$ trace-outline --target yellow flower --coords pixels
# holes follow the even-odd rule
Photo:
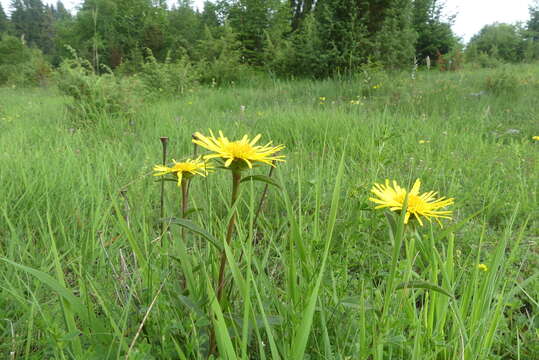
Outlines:
[[[274,155],[283,149],[285,145],[271,146],[271,141],[263,146],[255,145],[262,135],[259,134],[249,141],[248,135],[244,135],[242,139],[237,141],[231,141],[227,138],[219,130],[219,137],[215,137],[210,129],[210,136],[207,137],[198,132],[194,134],[196,139],[192,142],[215,153],[204,156],[205,159],[217,158],[221,158],[226,160],[223,166],[228,167],[233,163],[241,169],[242,165],[246,164],[251,169],[254,162],[262,162],[274,166],[272,161],[285,161],[283,155]]]
[[[488,266],[485,264],[481,263],[477,265],[477,268],[482,271],[485,272],[489,271],[488,270]]]
[[[419,140],[419,144],[431,143],[430,142],[430,140]]]
[[[172,173],[176,175],[178,180],[177,184],[180,186],[183,178],[187,179],[195,175],[207,176],[208,170],[213,168],[212,165],[204,161],[200,157],[194,160],[188,159],[183,162],[177,162],[173,159],[173,166],[169,167],[162,165],[155,165],[153,169],[156,173],[155,172],[154,176],[160,176]]]
[[[539,141],[539,136],[533,136],[532,139],[538,141]]]
[[[369,199],[370,201],[379,204],[375,209],[388,208],[392,211],[400,212],[402,210],[407,193],[408,195],[408,202],[404,222],[407,224],[411,215],[417,220],[422,227],[423,223],[421,219],[421,215],[431,222],[431,218],[435,219],[441,226],[440,218],[451,219],[452,211],[442,210],[438,210],[454,203],[454,199],[442,197],[438,199],[435,199],[437,192],[431,191],[423,194],[419,194],[421,182],[417,178],[410,192],[399,186],[394,180],[391,187],[390,181],[386,179],[385,184],[375,184],[370,191],[378,197]]]
[[[326,100],[326,97],[319,97],[319,100],[322,102]]]

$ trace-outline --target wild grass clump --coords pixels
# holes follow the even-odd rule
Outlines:
[[[115,119],[129,119],[133,117],[142,100],[139,96],[141,89],[140,83],[134,79],[116,77],[110,69],[103,67],[103,73],[98,75],[92,65],[86,60],[80,57],[73,50],[71,59],[64,60],[59,68],[56,76],[58,89],[73,100],[67,107],[74,124],[84,126],[94,124],[104,117]]]
[[[495,71],[492,75],[489,75],[486,79],[484,87],[488,91],[496,95],[504,95],[517,96],[520,83],[519,78],[507,68],[503,68],[503,69]]]

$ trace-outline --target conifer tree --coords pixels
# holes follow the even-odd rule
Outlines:
[[[533,5],[529,7],[529,13],[530,17],[527,23],[527,29],[533,41],[538,41],[539,39],[539,0],[536,0]]]
[[[5,12],[0,2],[0,34],[8,31],[9,23],[9,21]]]
[[[27,44],[31,46],[35,46],[39,48],[46,54],[50,54],[53,50],[53,39],[52,20],[47,7],[45,7],[41,0],[12,0],[12,7],[11,22],[13,26],[15,35],[24,39]]]
[[[450,16],[444,20],[443,13],[444,5],[438,0],[414,0],[413,5],[413,26],[418,35],[416,46],[416,56],[423,61],[427,56],[433,59],[439,54],[446,54],[457,44],[457,40],[451,28],[455,16]]]

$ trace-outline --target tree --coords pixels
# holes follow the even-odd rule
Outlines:
[[[5,13],[1,4],[0,2],[0,34],[1,34],[8,31],[9,23],[9,21]]]
[[[457,40],[451,28],[455,16],[451,16],[444,20],[442,15],[444,7],[442,3],[438,0],[414,0],[413,5],[413,26],[418,35],[416,45],[416,56],[424,62],[427,56],[434,60],[438,54],[448,54],[457,44]]]
[[[31,46],[35,46],[39,48],[46,54],[50,54],[54,48],[53,38],[52,19],[50,15],[50,9],[44,6],[41,0],[12,0],[12,7],[11,22],[16,36],[22,37],[27,44]]]
[[[474,35],[467,46],[468,58],[474,53],[479,54],[483,53],[495,59],[505,62],[518,62],[523,60],[524,56],[525,42],[523,29],[517,25],[501,23],[495,23],[483,27],[478,34]]]
[[[136,57],[147,48],[151,49],[157,58],[163,59],[166,55],[168,26],[167,11],[163,2],[157,2],[154,7],[152,0],[84,0],[80,10],[75,18],[72,31],[73,35],[64,34],[70,42],[66,42],[77,49],[81,56],[91,59],[94,65],[99,68],[99,64],[104,63],[114,68],[130,57]]]
[[[411,0],[387,0],[378,2],[370,1],[376,10],[368,12],[368,19],[372,26],[370,35],[372,39],[372,48],[373,60],[378,61],[390,68],[398,68],[412,64],[415,54],[415,46],[417,35],[413,27],[412,18],[412,5]]]
[[[230,6],[228,13],[228,21],[236,34],[244,49],[243,54],[244,59],[249,63],[255,65],[263,65],[264,50],[266,45],[266,36],[267,32],[271,32],[273,27],[281,27],[283,24],[278,21],[283,19],[279,15],[283,9],[283,5],[280,0],[239,0]]]
[[[63,1],[57,1],[56,8],[53,8],[54,19],[57,21],[61,21],[71,19],[71,15],[67,10],[62,2]]]
[[[539,0],[536,0],[533,5],[529,7],[529,12],[530,18],[527,23],[527,29],[530,36],[533,41],[538,41],[539,39]]]

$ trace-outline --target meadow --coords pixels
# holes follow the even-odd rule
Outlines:
[[[366,71],[352,77],[321,81],[263,79],[225,88],[194,87],[181,94],[154,99],[137,98],[138,110],[126,116],[100,117],[82,127],[66,106],[73,102],[53,88],[0,88],[0,359],[196,359],[211,358],[234,359],[490,359],[539,359],[539,155],[537,97],[539,93],[539,65],[517,65],[504,68],[453,72],[421,71],[415,74]],[[169,137],[167,160],[193,158],[192,133],[208,134],[221,130],[230,139],[261,134],[260,143],[284,144],[285,162],[278,162],[272,173],[266,164],[244,172],[238,200],[232,208],[230,171],[218,169],[204,177],[192,177],[189,190],[189,210],[182,213],[180,189],[174,181],[164,181],[164,214],[160,207],[161,178],[152,176],[152,168],[163,160],[160,137]],[[372,186],[390,179],[409,189],[417,178],[422,180],[421,191],[439,191],[439,195],[454,198],[452,220],[403,224],[403,214],[374,208]],[[223,300],[216,301],[216,287],[222,255],[226,261]],[[237,218],[230,244],[225,241],[230,218]],[[208,153],[198,146],[197,155]]]

